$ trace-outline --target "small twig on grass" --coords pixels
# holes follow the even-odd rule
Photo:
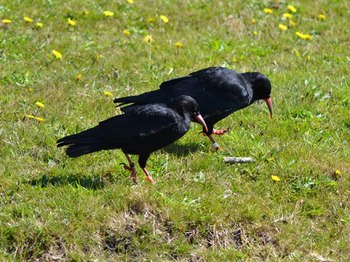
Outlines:
[[[227,163],[232,163],[230,164],[238,163],[242,163],[255,162],[256,160],[252,157],[224,157],[224,162]]]

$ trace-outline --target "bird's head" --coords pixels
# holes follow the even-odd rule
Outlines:
[[[261,99],[265,101],[268,107],[270,114],[271,119],[272,117],[273,112],[272,108],[271,87],[271,83],[269,79],[264,75],[258,72],[248,72],[242,74],[247,81],[251,84],[251,87],[253,91],[253,95],[252,102],[256,101]]]
[[[169,106],[182,116],[189,115],[189,116],[193,121],[197,122],[203,126],[205,130],[208,130],[207,126],[204,120],[199,111],[199,107],[197,103],[192,97],[184,95],[181,95],[170,100]]]

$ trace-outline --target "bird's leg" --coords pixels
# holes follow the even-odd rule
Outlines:
[[[221,148],[217,142],[216,142],[212,136],[213,135],[207,135],[211,142],[212,142],[213,146],[215,149],[216,150],[221,150]]]
[[[201,133],[204,135],[202,136],[207,136],[210,140],[212,142],[213,146],[215,149],[216,150],[221,150],[221,147],[219,145],[212,136],[212,134],[216,134],[214,133],[215,129],[209,129],[209,130],[207,133],[204,129]]]
[[[155,183],[155,182],[149,173],[146,169],[147,168],[142,168],[142,169],[146,176],[146,180],[148,180],[153,186]]]
[[[137,173],[135,168],[135,164],[132,161],[129,155],[127,154],[125,154],[126,157],[128,161],[129,165],[129,166],[125,164],[123,164],[124,168],[125,169],[130,171],[131,175],[131,179],[135,185],[137,182],[137,175],[136,177]]]
[[[216,129],[213,129],[212,134],[221,135],[222,135],[229,131],[230,128],[227,128],[223,129],[218,129],[220,130]]]

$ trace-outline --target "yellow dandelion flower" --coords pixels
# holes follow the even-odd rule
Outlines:
[[[131,32],[129,30],[125,29],[123,31],[124,35],[129,36],[131,35]]]
[[[41,117],[37,117],[36,115],[35,119],[40,122],[44,122],[45,120],[45,119]]]
[[[35,26],[37,28],[42,28],[43,27],[43,23],[39,22],[37,22]]]
[[[62,57],[63,57],[61,53],[55,50],[52,50],[52,54],[54,55],[56,59],[62,59]]]
[[[132,0],[128,0],[127,1],[129,4],[133,4],[135,2]]]
[[[253,18],[251,21],[252,24],[256,24],[257,20],[256,22],[256,19]]]
[[[160,15],[160,19],[165,23],[168,23],[169,21],[169,19],[164,15]]]
[[[296,32],[296,35],[300,38],[306,40],[311,40],[312,38],[313,37],[309,34],[304,34],[300,32]]]
[[[103,12],[106,17],[110,17],[114,16],[114,13],[110,11],[105,11]]]
[[[278,176],[273,175],[271,176],[272,180],[277,182],[281,180],[280,179]]]
[[[337,169],[334,173],[336,177],[337,177],[341,176],[341,171]]]
[[[322,20],[326,20],[326,16],[324,14],[320,14],[316,17],[318,17],[318,19]]]
[[[148,17],[147,20],[148,23],[154,23],[155,22],[155,18],[151,17]]]
[[[76,77],[76,80],[79,81],[80,81],[82,76],[79,72]]]
[[[30,114],[31,115],[26,115],[27,118],[31,119],[35,119],[35,116]]]
[[[290,18],[289,23],[290,27],[292,27],[296,26],[296,23],[292,20]]]
[[[288,4],[287,9],[293,13],[296,13],[297,11],[297,10],[294,6],[290,5],[289,6]]]
[[[68,18],[67,21],[70,27],[71,26],[75,26],[76,25],[76,21],[75,21],[70,18]]]
[[[10,24],[13,22],[9,19],[2,19],[2,23],[5,24]]]
[[[109,97],[113,97],[113,94],[112,93],[108,91],[104,91],[104,95]]]
[[[289,13],[285,13],[281,16],[285,19],[290,19],[294,16],[293,15]]]
[[[153,42],[153,39],[151,35],[146,35],[143,40],[145,41],[143,42],[149,43]]]
[[[34,21],[29,17],[24,16],[23,19],[24,21],[28,23],[32,23]]]
[[[180,42],[176,42],[175,45],[178,49],[179,48],[183,47],[183,43]]]
[[[253,31],[253,35],[256,36],[258,35],[258,32],[257,31]]]
[[[288,27],[287,26],[283,24],[279,24],[279,29],[283,30],[284,31],[288,29]]]
[[[273,10],[269,8],[264,8],[264,12],[267,14],[272,14],[273,12]]]
[[[44,103],[38,101],[34,104],[39,108],[44,108],[45,107]]]

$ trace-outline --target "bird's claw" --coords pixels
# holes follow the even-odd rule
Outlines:
[[[229,128],[226,128],[222,129],[213,129],[211,134],[220,135],[222,135],[226,133],[231,129]],[[208,136],[208,134],[203,131],[202,131],[198,134],[202,134],[204,136]]]
[[[130,171],[131,175],[131,179],[135,185],[136,183],[137,185],[137,174],[136,170],[134,166],[131,167],[125,164],[126,163],[123,163],[119,164],[124,166],[122,167],[126,170]]]
[[[216,129],[213,129],[212,134],[218,135],[222,135],[229,131],[231,129],[229,128],[225,128],[223,129],[218,129],[220,130]]]
[[[153,186],[155,183],[155,181],[153,179],[149,174],[147,177],[146,175],[146,180],[149,181]]]
[[[130,177],[133,183],[136,184],[137,184],[137,181],[136,172],[134,173],[132,172]]]

